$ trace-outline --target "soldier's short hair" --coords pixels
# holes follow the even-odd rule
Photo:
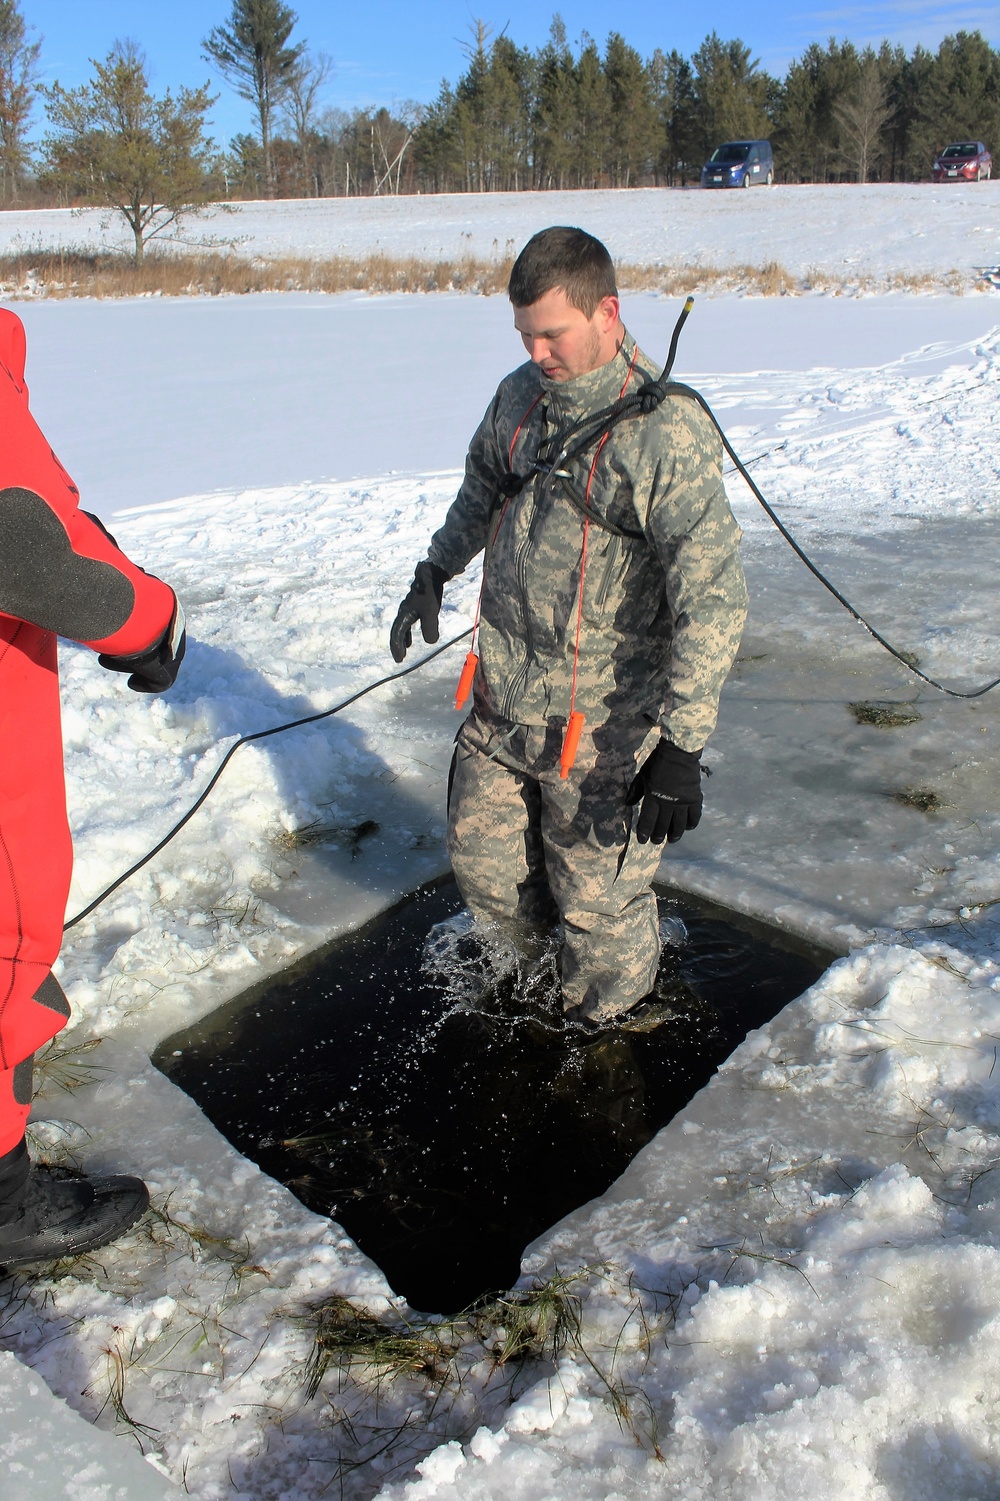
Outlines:
[[[509,278],[508,295],[514,307],[528,307],[554,288],[561,288],[571,304],[590,319],[604,297],[618,296],[614,268],[608,251],[601,241],[579,228],[556,226],[538,232],[528,241],[516,259]]]

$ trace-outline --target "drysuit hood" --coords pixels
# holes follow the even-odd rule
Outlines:
[[[3,442],[0,446],[0,491],[5,493],[11,487],[33,492],[61,516],[68,514],[67,508],[75,509],[79,497],[76,488],[34,420],[28,406],[28,389],[25,382],[26,337],[22,322],[15,314],[0,307],[0,430],[3,434]]]
[[[0,308],[0,364],[10,377],[18,393],[27,398],[27,390],[24,379],[26,352],[26,339],[23,324],[17,316],[8,310]]]

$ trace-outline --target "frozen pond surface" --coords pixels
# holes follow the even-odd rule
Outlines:
[[[498,381],[523,356],[505,297],[268,294],[244,298],[20,303],[16,306],[27,327],[32,406],[90,507],[106,518],[119,510],[205,492],[455,469]],[[903,360],[902,373],[920,376],[973,363],[975,341],[1000,320],[1000,298],[978,293],[964,296],[783,299],[700,298],[685,329],[675,374],[700,385],[712,401],[725,392],[722,413],[728,426],[772,413],[775,396],[797,404],[799,384],[773,372],[865,370]],[[627,324],[651,358],[665,359],[679,302],[643,293],[626,299]],[[108,413],[114,413],[113,441],[109,441]]]
[[[776,1496],[823,1501],[924,1501],[989,1495],[1000,1460],[1000,1198],[1000,1070],[996,1069],[1000,872],[996,779],[1000,694],[954,702],[921,687],[873,646],[791,556],[734,480],[726,480],[746,534],[752,619],[705,761],[714,768],[703,823],[663,860],[668,880],[846,953],[805,996],[756,1033],[611,1187],[531,1245],[526,1275],[614,1266],[582,1283],[589,1356],[657,1420],[661,1458],[621,1428],[594,1368],[568,1356],[514,1400],[490,1404],[472,1379],[452,1403],[419,1386],[332,1378],[314,1403],[302,1402],[312,1308],[334,1294],[381,1315],[398,1308],[379,1269],[349,1237],[240,1155],[147,1059],[157,1043],[443,872],[443,795],[453,733],[454,652],[326,723],[242,750],[208,804],[156,861],[67,936],[60,972],[75,1009],[70,1056],[72,1089],[43,1078],[32,1129],[49,1156],[146,1176],[157,1213],[100,1259],[5,1284],[0,1337],[21,1364],[89,1421],[108,1454],[136,1444],[109,1402],[116,1355],[126,1362],[126,1406],[158,1463],[198,1501],[331,1496],[413,1501],[587,1501]],[[496,378],[520,356],[499,300],[295,298],[210,304],[28,305],[28,379],[46,429],[69,470],[137,559],[177,583],[192,622],[188,660],[169,698],[141,702],[78,648],[63,652],[64,730],[76,860],[73,912],[154,843],[195,798],[235,735],[328,707],[388,670],[387,622],[455,488],[466,441]],[[965,687],[997,675],[997,299],[995,296],[698,301],[677,370],[703,387],[761,486],[834,579],[933,674]],[[665,347],[677,305],[634,297],[625,315],[650,351]],[[446,593],[445,637],[469,625],[478,581],[474,569]],[[857,721],[851,703],[901,704],[897,728]],[[42,1495],[79,1497],[75,1459]],[[18,1381],[2,1434],[17,1436]],[[935,805],[897,801],[908,790],[936,795]]]

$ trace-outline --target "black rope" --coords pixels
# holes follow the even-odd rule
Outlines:
[[[965,699],[978,698],[1000,685],[1000,676],[976,689],[965,691],[951,688],[928,675],[915,665],[910,655],[894,647],[852,604],[813,562],[765,498],[731,444],[711,408],[700,392],[682,383],[657,381],[662,396],[681,395],[696,401],[709,417],[737,471],[774,525],[809,571],[872,637],[910,672],[924,682],[949,696]],[[610,419],[610,426],[645,410],[639,403],[637,396],[617,404],[618,409]],[[588,432],[575,439],[568,456],[574,457],[600,437]],[[642,389],[648,392],[653,382]]]
[[[154,858],[177,834],[187,824],[208,798],[236,751],[243,745],[326,719],[338,713],[377,688],[418,670],[436,657],[472,633],[472,627],[437,647],[415,663],[385,676],[359,690],[332,708],[241,737],[230,747],[196,801],[153,848],[107,887],[87,906],[64,924],[64,931],[73,927],[91,913],[113,892]]]
[[[570,430],[562,451],[551,468],[560,468],[598,442],[622,421],[637,415],[649,415],[667,395],[682,395],[696,401],[710,419],[735,467],[772,522],[810,572],[872,637],[910,672],[924,682],[949,696],[965,699],[978,698],[1000,685],[1000,676],[978,688],[966,691],[950,688],[919,669],[908,654],[894,647],[850,602],[813,562],[765,498],[732,446],[710,406],[701,393],[685,384],[667,380],[675,358],[679,334],[694,302],[689,296],[675,326],[666,363],[657,381],[648,381],[635,393],[620,399],[591,418],[584,418]]]
[[[965,699],[978,698],[1000,685],[1000,676],[976,689],[965,691],[951,688],[932,678],[917,667],[910,657],[893,646],[850,602],[811,560],[763,495],[733,448],[704,398],[694,389],[679,383],[671,383],[666,389],[695,399],[711,419],[733,464],[771,521],[806,567],[868,633],[909,671],[924,682],[949,696]]]

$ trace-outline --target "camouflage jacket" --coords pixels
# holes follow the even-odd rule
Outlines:
[[[562,471],[539,472],[505,505],[498,487],[504,473],[523,473],[558,456],[561,436],[582,417],[600,410],[659,372],[628,336],[612,362],[565,383],[547,380],[533,362],[522,365],[503,380],[469,448],[464,483],[429,548],[429,559],[453,577],[486,548],[476,696],[492,713],[509,722],[533,725],[567,719],[570,707],[586,523],[566,488],[584,501],[593,464],[588,503],[616,529],[588,524],[579,636],[576,706],[592,729],[614,717],[647,715],[681,749],[700,750],[716,723],[719,695],[737,651],[746,612],[746,587],[737,549],[741,534],[730,509],[721,478],[721,443],[704,411],[690,398],[670,395],[652,414],[629,417],[615,428],[595,458],[596,444]]]

